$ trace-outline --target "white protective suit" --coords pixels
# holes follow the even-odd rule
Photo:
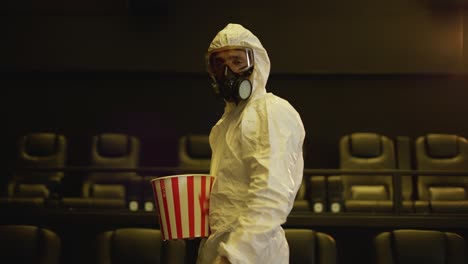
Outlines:
[[[303,162],[302,149],[305,133],[301,119],[298,113],[287,101],[267,92],[265,88],[270,69],[270,62],[266,51],[256,36],[240,25],[230,24],[217,34],[210,46],[208,51],[228,46],[244,46],[252,48],[254,52],[254,70],[250,78],[253,85],[253,91],[250,98],[237,104],[227,103],[222,117],[212,129],[210,136],[210,144],[212,149],[211,174],[216,176],[210,198],[209,216],[211,235],[201,243],[197,263],[200,264],[212,264],[223,255],[233,264],[282,264],[289,263],[289,250],[282,226],[291,210],[303,176]]]

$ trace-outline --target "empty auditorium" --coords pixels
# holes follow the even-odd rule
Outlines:
[[[468,0],[263,1],[105,0],[6,0],[0,8],[0,85],[5,93],[2,100],[0,203],[0,263],[82,264],[153,263],[176,264],[468,264],[468,51]]]

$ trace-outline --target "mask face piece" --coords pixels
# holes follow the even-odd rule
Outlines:
[[[215,78],[213,85],[214,90],[217,95],[223,97],[226,101],[238,103],[239,101],[248,99],[252,92],[252,85],[247,76],[251,74],[251,70],[241,73],[234,73],[229,67],[225,66],[225,75]]]
[[[248,99],[252,92],[252,84],[248,77],[252,74],[254,63],[253,51],[251,48],[235,46],[231,46],[212,51],[207,54],[206,60],[209,73],[213,81],[213,87],[216,94],[229,102],[239,103],[239,101]]]

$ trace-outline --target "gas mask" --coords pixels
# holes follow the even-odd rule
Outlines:
[[[247,71],[240,73],[236,73],[231,70],[228,66],[225,66],[224,73],[222,76],[215,78],[212,85],[216,95],[221,97],[230,102],[235,102],[237,105],[241,100],[245,100],[249,98],[252,92],[252,83],[248,78],[252,72],[253,68],[251,68]]]
[[[228,102],[235,102],[237,105],[240,101],[249,99],[252,92],[252,84],[249,78],[253,71],[254,63],[253,51],[251,48],[238,46],[230,46],[214,50],[208,53],[206,57],[208,71],[213,81],[212,85],[214,89],[215,94]]]

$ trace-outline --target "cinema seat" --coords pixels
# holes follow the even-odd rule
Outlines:
[[[303,180],[294,201],[292,212],[310,212],[311,210],[309,206],[309,202],[307,199],[307,182]]]
[[[464,239],[459,235],[454,233],[429,230],[396,230],[394,231],[381,233],[375,237],[376,264],[408,264],[413,263],[436,264],[466,264],[466,248]]]
[[[183,136],[179,139],[178,153],[179,161],[179,167],[186,167],[204,169],[208,171],[210,167],[211,157],[211,150],[208,135],[200,135],[191,134]]]
[[[421,213],[468,213],[468,176],[448,176],[441,172],[440,175],[417,175],[417,182],[418,198],[415,204],[416,212]],[[452,134],[427,134],[416,139],[415,144],[415,151],[417,167],[418,170],[433,171],[468,171],[468,141],[463,137]]]
[[[57,234],[53,231],[35,226],[17,225],[0,225],[0,255],[1,263],[6,264],[24,264],[29,263],[60,264],[61,241]]]
[[[393,194],[394,196],[392,175],[338,175],[328,177],[330,209],[333,212],[357,212],[390,213],[393,211]],[[340,160],[340,169],[349,170],[372,170],[393,169],[397,168],[395,149],[393,140],[383,135],[375,133],[361,133],[353,133],[342,137],[339,144]],[[402,177],[402,190],[403,210],[411,213],[413,205],[411,198],[412,183],[410,177]]]
[[[160,230],[143,228],[123,228],[101,233],[97,235],[96,256],[96,263],[119,264],[129,263],[142,264],[185,264],[185,243],[183,240],[163,241]]]
[[[8,183],[6,197],[2,197],[0,203],[2,206],[15,207],[44,207],[49,200],[57,198],[64,173],[60,171],[52,171],[50,172],[29,170],[27,171],[16,171]],[[41,169],[50,168],[65,167],[67,152],[67,141],[64,135],[46,132],[47,133],[33,133],[23,136],[19,139],[18,150],[18,161],[17,166],[20,168],[32,169],[36,168]]]
[[[73,208],[104,209],[123,209],[128,208],[132,210],[138,210],[139,205],[138,203],[141,184],[141,177],[135,172],[90,172],[86,177],[82,186],[82,197],[77,198],[73,197],[66,197],[62,199],[64,207]],[[140,147],[139,141],[136,137],[124,134],[110,133],[96,135],[92,138],[91,153],[91,167],[96,168],[108,168],[112,169],[125,168],[133,169],[138,167]]]
[[[336,264],[336,247],[334,239],[330,236],[326,234],[307,229],[285,229],[285,234],[290,250],[290,264]]]
[[[189,134],[181,137],[178,142],[178,167],[183,170],[179,174],[192,173],[208,173],[210,169],[211,155],[211,148],[210,148],[208,135],[194,134]],[[142,186],[144,210],[147,211],[151,211],[155,209],[154,202],[153,193],[151,185],[151,180],[160,176],[166,176],[164,175],[156,175],[152,176],[148,176],[144,177],[143,186]]]

